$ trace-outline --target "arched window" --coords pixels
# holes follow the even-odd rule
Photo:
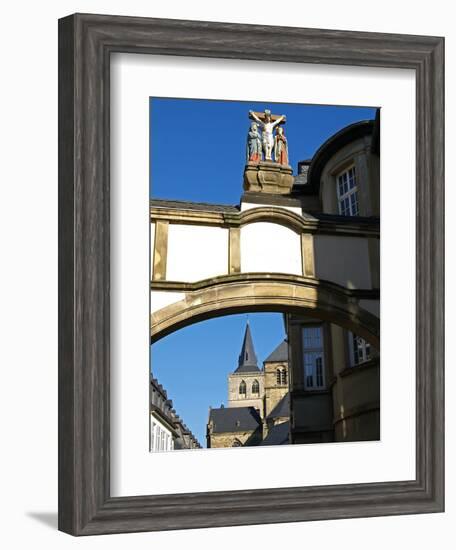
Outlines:
[[[281,374],[281,383],[282,385],[286,385],[287,383],[287,372],[285,368],[283,368]]]
[[[240,396],[245,397],[246,397],[246,384],[244,380],[242,380],[239,387],[239,392]]]
[[[252,394],[257,395],[259,395],[259,384],[258,380],[254,380],[252,384]]]
[[[279,386],[281,383],[282,376],[281,374],[281,370],[279,367],[276,371],[277,383]]]

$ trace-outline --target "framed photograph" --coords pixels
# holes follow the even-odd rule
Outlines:
[[[59,529],[73,535],[84,535],[436,512],[444,510],[443,397],[443,304],[444,43],[443,38],[204,22],[77,14],[59,20]]]

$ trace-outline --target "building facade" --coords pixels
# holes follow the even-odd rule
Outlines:
[[[151,377],[150,384],[150,440],[149,448],[150,452],[170,451],[177,449],[196,449],[201,448],[201,445],[190,430],[176,412],[173,406],[173,402],[169,399],[166,391],[160,383],[155,378]]]
[[[291,443],[310,443],[314,442],[376,440],[380,439],[380,363],[379,350],[361,337],[337,324],[316,318],[288,314],[286,318],[290,354],[291,382],[290,389]],[[379,111],[375,120],[357,123],[346,127],[322,144],[311,160],[299,163],[299,173],[296,179],[296,188],[316,190],[305,198],[309,201],[309,210],[322,219],[340,219],[342,223],[379,224],[380,210],[380,170]],[[336,242],[316,248],[319,263],[343,250],[346,264],[357,266],[357,273],[347,283],[366,289],[366,295],[380,294],[380,240],[378,235],[358,237],[358,241],[365,247],[367,260],[363,265],[353,243],[354,238],[341,235]],[[341,265],[335,275],[341,277],[346,266]],[[379,315],[378,302],[371,311]]]

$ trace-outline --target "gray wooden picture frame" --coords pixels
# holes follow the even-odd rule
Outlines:
[[[59,475],[59,530],[75,535],[147,531],[435,512],[444,511],[444,83],[444,38],[431,37],[125,17],[77,14],[59,20]],[[416,73],[416,429],[416,480],[390,482],[112,498],[110,494],[110,158],[110,54],[114,52],[147,53],[170,55],[414,69]]]

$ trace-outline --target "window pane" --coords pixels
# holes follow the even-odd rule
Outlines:
[[[359,215],[359,211],[355,167],[351,167],[337,177],[337,191],[339,206],[339,213],[342,215]]]
[[[304,343],[303,341],[304,348],[311,348],[312,346],[312,329],[310,328],[304,328],[303,331]]]
[[[350,332],[351,336],[352,356],[353,365],[357,365],[369,360],[371,356],[371,348],[370,344],[360,337]]]
[[[343,185],[342,180],[339,176],[338,183],[338,190],[339,196],[340,198],[343,194]]]
[[[303,345],[304,349],[310,349],[321,348],[322,344],[321,327],[304,327],[303,330]]]
[[[356,184],[355,174],[355,170],[354,167],[350,169],[348,173],[349,181],[349,185],[350,189],[354,188]]]
[[[320,351],[309,351],[304,354],[304,362],[305,384],[307,388],[324,388],[324,375],[323,354],[323,350]]]

